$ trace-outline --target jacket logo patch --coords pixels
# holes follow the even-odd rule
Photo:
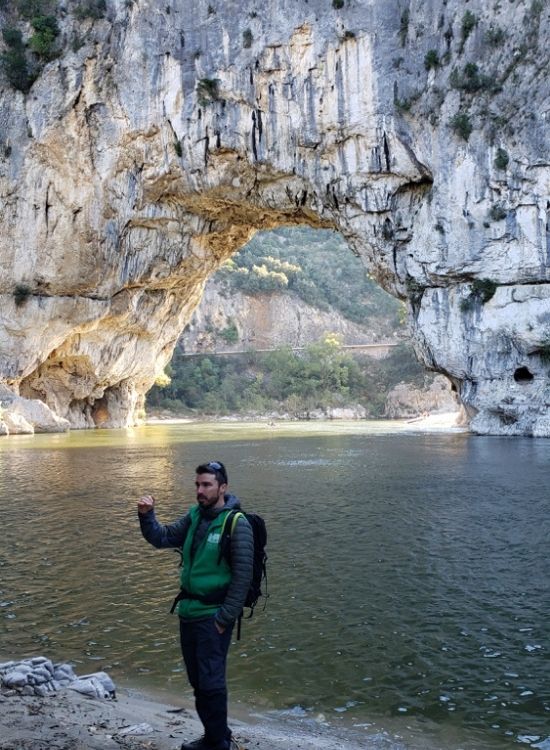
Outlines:
[[[221,536],[221,534],[216,532],[212,532],[208,535],[207,540],[207,542],[210,543],[214,544],[218,544]]]

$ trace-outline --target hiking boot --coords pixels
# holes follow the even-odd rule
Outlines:
[[[221,746],[217,745],[215,749],[214,746],[208,742],[205,736],[202,736],[201,738],[188,742],[182,744],[180,750],[216,750]],[[240,750],[239,746],[234,739],[231,737],[226,740],[226,744],[223,745],[224,750]]]
[[[205,735],[193,741],[187,742],[182,744],[180,750],[210,750],[211,746],[206,741]]]
[[[214,750],[213,745],[209,743],[204,735],[202,737],[190,742],[182,743],[180,750]],[[229,736],[225,742],[224,750],[240,750],[240,746],[234,738],[233,736]]]

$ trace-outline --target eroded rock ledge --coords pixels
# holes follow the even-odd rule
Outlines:
[[[47,65],[27,95],[14,91],[0,75],[0,381],[16,395],[44,402],[55,415],[75,427],[132,425],[142,414],[144,394],[169,359],[178,336],[198,302],[206,278],[259,229],[298,224],[337,228],[385,289],[409,301],[411,327],[423,362],[451,379],[471,419],[471,428],[480,433],[550,435],[548,360],[550,353],[550,245],[547,216],[550,203],[550,167],[548,161],[548,9],[528,1],[488,7],[480,1],[460,1],[335,3],[325,1],[246,3],[195,2],[192,15],[183,0],[139,0],[125,4],[108,0],[105,19],[79,21],[67,14],[60,18],[65,53]],[[11,23],[4,8],[0,22]]]

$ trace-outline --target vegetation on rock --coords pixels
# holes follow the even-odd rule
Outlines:
[[[147,395],[147,407],[165,409],[182,414],[201,414],[222,415],[240,413],[268,413],[273,411],[287,413],[291,416],[303,416],[316,409],[324,409],[358,403],[365,407],[371,417],[383,416],[386,395],[400,381],[412,381],[419,385],[424,383],[425,370],[415,359],[408,345],[398,346],[386,359],[376,360],[366,357],[354,357],[343,351],[335,337],[328,337],[298,353],[287,347],[266,353],[251,352],[243,355],[227,356],[204,355],[188,357],[178,350],[166,371],[172,381],[164,389],[156,386]]]
[[[6,48],[0,55],[0,64],[11,86],[20,91],[27,93],[45,65],[61,54],[59,18],[65,13],[65,8],[56,0],[17,0],[13,3],[2,2],[0,9],[4,10],[8,23],[2,31],[2,38]],[[87,19],[97,20],[104,17],[107,8],[105,0],[87,0],[75,5],[72,10],[75,19],[81,21]],[[77,51],[83,43],[82,37],[75,37],[71,44],[72,51]]]
[[[295,294],[308,304],[325,311],[335,309],[345,317],[357,323],[368,325],[369,318],[387,316],[394,328],[399,326],[399,304],[369,277],[361,263],[352,255],[348,246],[338,233],[330,231],[315,231],[305,228],[295,228],[290,231],[283,229],[257,235],[237,254],[223,265],[215,277],[225,285],[228,294],[235,289],[251,295],[263,294],[276,291],[287,291]]]
[[[461,300],[460,309],[464,312],[472,311],[476,306],[486,304],[494,295],[498,287],[497,283],[490,279],[477,279],[473,281],[469,295],[465,298]]]

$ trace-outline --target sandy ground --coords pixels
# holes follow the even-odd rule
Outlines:
[[[113,702],[86,698],[68,689],[63,689],[56,694],[43,698],[18,696],[6,691],[0,693],[0,750],[141,750],[178,750],[182,742],[192,740],[202,735],[202,728],[190,707],[167,705],[139,692],[123,690]],[[368,747],[363,741],[337,735],[334,730],[319,725],[318,729],[312,726],[303,727],[282,721],[259,717],[257,724],[230,721],[238,746],[243,750],[359,750]]]
[[[468,432],[460,411],[432,414],[407,419],[385,420],[372,420],[379,424],[386,422],[389,428],[396,432]],[[330,423],[338,426],[341,420],[313,420],[309,422],[305,420],[271,420],[267,418],[259,418],[253,421],[249,418],[227,417],[213,418],[209,421],[250,424],[265,424],[270,427],[288,424],[297,425],[301,424]],[[153,425],[185,424],[207,422],[206,418],[187,418],[152,416],[147,418],[146,424]],[[368,424],[369,420],[354,420],[355,424]]]
[[[401,429],[405,431],[421,431],[426,432],[437,431],[468,432],[467,428],[461,421],[461,416],[460,412],[451,412],[447,413],[433,414],[406,420],[404,425],[402,420],[398,421],[402,425]]]

